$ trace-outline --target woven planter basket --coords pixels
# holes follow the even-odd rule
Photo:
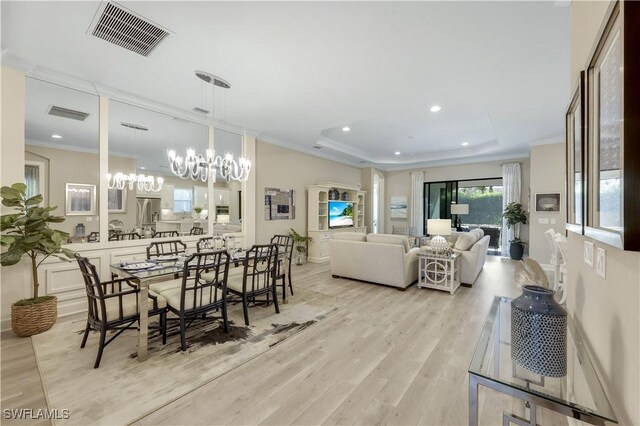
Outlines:
[[[41,333],[50,329],[56,321],[57,317],[57,299],[54,295],[52,298],[37,304],[21,306],[11,305],[11,327],[15,334],[20,337],[26,337]]]

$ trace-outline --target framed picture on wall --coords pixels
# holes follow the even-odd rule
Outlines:
[[[581,71],[578,86],[575,91],[566,114],[566,179],[567,185],[566,216],[566,228],[570,231],[581,234],[584,232],[586,197],[587,197],[586,184],[585,159],[586,124],[585,116],[586,112],[585,105],[585,72]]]
[[[108,189],[108,213],[126,213],[126,189],[119,189],[115,188],[113,189]]]
[[[66,183],[65,200],[65,215],[85,215],[87,216],[96,215],[96,185],[88,184]]]
[[[265,220],[291,220],[295,219],[294,189],[289,190],[285,189],[273,188],[265,187]]]
[[[407,219],[407,208],[408,204],[406,196],[392,196],[390,206],[390,219]]]
[[[535,212],[546,212],[551,213],[560,212],[561,200],[561,195],[559,191],[554,193],[535,193]]]

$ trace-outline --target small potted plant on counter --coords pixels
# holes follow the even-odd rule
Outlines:
[[[290,228],[290,235],[293,239],[295,244],[296,256],[296,264],[301,265],[305,263],[307,251],[307,247],[308,243],[313,239],[307,236],[303,236],[299,234],[292,228]]]
[[[26,196],[26,184],[17,182],[10,187],[3,186],[0,190],[3,205],[14,209],[16,213],[2,215],[0,219],[1,227],[1,246],[8,248],[3,251],[0,257],[0,262],[2,266],[14,265],[20,262],[24,255],[30,258],[33,290],[33,297],[15,302],[11,308],[11,326],[17,336],[26,337],[43,332],[51,328],[57,319],[57,298],[53,296],[39,296],[38,267],[51,255],[67,261],[72,261],[74,253],[62,246],[70,234],[49,228],[49,223],[59,223],[65,221],[64,217],[49,215],[57,207],[39,207],[43,200],[42,195],[37,195],[30,198]]]
[[[527,224],[527,218],[526,213],[521,204],[513,202],[506,206],[502,216],[506,221],[508,228],[513,228],[513,234],[514,238],[510,241],[510,257],[514,260],[521,260],[524,252],[524,244],[527,244],[519,238],[520,224]]]
[[[193,209],[196,216],[194,219],[201,219],[200,215],[203,210],[203,208],[195,205]]]

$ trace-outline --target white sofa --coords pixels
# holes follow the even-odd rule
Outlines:
[[[369,234],[350,232],[340,232],[333,235],[330,241],[330,256],[331,272],[334,277],[342,277],[354,279],[396,287],[403,289],[417,281],[419,248],[410,248],[408,237],[400,235],[382,234]]]
[[[472,286],[483,267],[486,259],[490,238],[489,234],[485,236],[481,229],[475,229],[467,233],[454,233],[453,239],[455,239],[454,246],[454,251],[461,253],[460,270],[460,277],[461,283]]]

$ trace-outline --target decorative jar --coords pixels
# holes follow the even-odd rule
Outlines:
[[[554,300],[555,290],[533,285],[525,285],[521,296],[511,302],[511,352],[512,360],[518,365],[537,374],[550,377],[561,377],[566,375],[567,369],[567,311]]]

